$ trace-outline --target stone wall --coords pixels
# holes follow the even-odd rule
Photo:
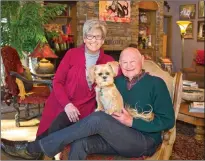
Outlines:
[[[139,6],[138,4],[139,0],[134,0],[132,1],[131,2],[131,22],[129,23],[110,22],[106,22],[108,26],[108,33],[106,38],[105,43],[103,46],[104,50],[121,50],[128,46],[131,42],[137,44],[138,42],[138,28]],[[77,39],[77,45],[79,45],[83,43],[83,37],[82,30],[83,24],[86,20],[87,19],[98,18],[99,16],[99,2],[97,1],[89,1],[87,2],[83,1],[79,1],[81,2],[77,2],[77,34],[78,32]],[[162,50],[163,22],[163,0],[159,0],[157,1],[156,1],[159,7],[159,9],[156,14],[157,18],[156,27],[156,39],[158,43],[154,44],[156,45],[156,53],[158,56],[162,54]]]

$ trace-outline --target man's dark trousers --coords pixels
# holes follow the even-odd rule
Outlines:
[[[144,135],[140,132],[136,130],[123,125],[118,121],[111,116],[106,114],[103,112],[95,112],[78,122],[70,126],[56,132],[55,132],[40,140],[39,141],[42,150],[47,156],[52,157],[61,151],[62,151],[65,146],[71,143],[71,150],[69,155],[69,159],[76,159],[74,160],[82,159],[86,159],[87,154],[99,153],[110,154],[118,154],[122,156],[129,157],[139,157],[144,155],[148,156],[152,155],[155,151],[157,146],[152,138]]]

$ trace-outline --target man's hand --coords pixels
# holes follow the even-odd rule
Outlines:
[[[133,118],[123,107],[122,112],[123,113],[116,113],[116,112],[112,114],[112,118],[113,117],[120,122],[125,125],[129,127],[132,127]]]
[[[80,113],[78,109],[71,103],[70,103],[66,105],[64,109],[64,110],[66,113],[68,117],[71,122],[75,122],[79,121],[79,116],[77,116],[81,114]]]

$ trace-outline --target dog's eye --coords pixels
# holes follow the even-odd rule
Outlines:
[[[111,73],[107,72],[106,71],[106,75],[109,75]]]
[[[97,74],[100,76],[102,76],[102,73]]]

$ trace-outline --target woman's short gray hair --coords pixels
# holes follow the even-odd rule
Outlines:
[[[88,33],[89,32],[92,30],[99,29],[102,31],[102,35],[104,39],[105,38],[107,33],[107,29],[106,26],[107,26],[105,22],[103,21],[102,21],[95,19],[90,19],[92,20],[88,20],[84,23],[83,30],[83,38],[86,38],[86,36]]]

